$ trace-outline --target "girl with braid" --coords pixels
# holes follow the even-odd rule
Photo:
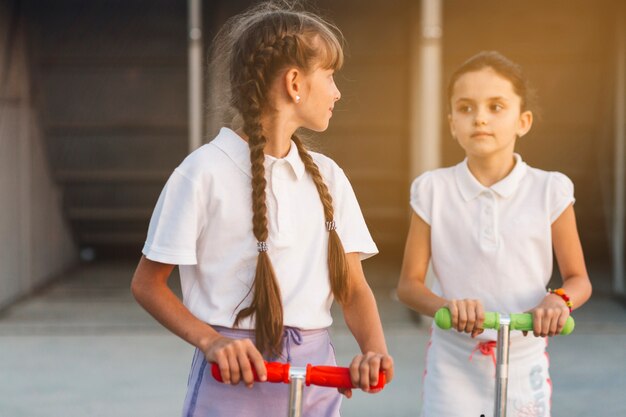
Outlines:
[[[334,351],[327,329],[332,323],[330,308],[334,298],[340,303],[347,324],[362,351],[350,364],[353,385],[367,391],[378,382],[379,370],[385,371],[388,382],[393,378],[393,363],[387,349],[375,300],[362,272],[361,261],[377,253],[352,189],[343,171],[328,157],[308,151],[295,132],[301,127],[319,132],[326,130],[340,94],[332,74],[342,66],[343,54],[338,30],[317,16],[282,3],[263,3],[230,20],[217,36],[215,49],[229,60],[230,102],[243,123],[239,129],[222,128],[212,141],[190,154],[171,175],[155,206],[142,256],[132,281],[132,291],[137,301],[165,327],[196,347],[190,374],[183,416],[282,416],[287,411],[288,385],[254,383],[253,371],[263,381],[267,376],[264,360],[288,361],[295,366],[335,364]],[[303,416],[339,416],[341,396],[336,390],[311,386],[304,391]],[[179,266],[183,297],[182,303],[166,284],[175,265]],[[212,380],[210,362],[217,362],[225,385]],[[342,392],[349,399],[351,390]]]

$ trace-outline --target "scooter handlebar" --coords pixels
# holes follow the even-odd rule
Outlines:
[[[281,383],[279,382],[289,383],[289,375],[290,365],[274,362],[265,362],[267,373],[267,377],[266,382]],[[219,382],[223,382],[220,370],[218,364],[212,361],[211,371],[213,378]],[[255,369],[252,368],[253,375],[254,377],[254,381],[260,382],[260,380]]]
[[[533,321],[531,313],[514,313],[509,315],[510,319],[510,330],[533,331]],[[452,326],[451,314],[447,307],[443,307],[436,312],[434,319],[438,327],[444,330],[450,329]],[[483,324],[483,328],[488,329],[494,329],[498,330],[500,326],[500,314],[496,312],[485,312],[485,319]],[[568,317],[560,335],[568,335],[574,330],[575,324],[574,318]]]
[[[328,387],[345,388],[355,388],[352,383],[349,368],[333,366],[313,366],[309,364],[307,365],[306,380],[307,385],[315,385]],[[380,370],[379,375],[378,382],[375,386],[371,386],[369,390],[379,390],[383,389],[386,382],[386,377],[384,372]]]
[[[306,377],[305,382],[307,386],[312,385],[339,388],[355,388],[352,384],[349,368],[333,366],[313,366],[309,363],[306,368]],[[267,378],[266,382],[281,383],[289,383],[291,378],[291,368],[289,364],[274,362],[265,362],[267,373]],[[377,385],[369,388],[372,390],[379,390],[383,389],[386,382],[386,378],[384,372],[380,371]],[[211,372],[216,381],[223,382],[220,370],[216,363],[212,363]],[[256,372],[253,368],[254,380],[260,382]]]

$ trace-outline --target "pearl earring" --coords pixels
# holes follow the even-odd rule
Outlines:
[[[295,98],[295,102],[298,103],[300,102],[301,98],[299,95],[296,95]]]

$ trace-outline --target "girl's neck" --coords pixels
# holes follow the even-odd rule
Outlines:
[[[261,117],[261,122],[263,127],[263,131],[267,139],[267,143],[264,149],[264,154],[272,156],[276,158],[283,158],[289,153],[291,144],[291,138],[298,127],[284,112],[277,112],[272,114],[268,114]]]
[[[514,168],[516,161],[514,156],[510,154],[510,157],[504,158],[474,158],[468,155],[468,167],[473,176],[485,187],[490,187],[505,178]]]
[[[291,144],[291,138],[295,132],[296,127],[282,122],[276,118],[266,117],[262,117],[261,122],[263,129],[263,133],[267,141],[264,149],[264,153],[279,159],[284,157],[289,153]],[[241,127],[237,132],[246,142],[249,139]]]
[[[294,133],[276,132],[269,131],[265,133],[267,140],[267,142],[264,149],[264,153],[279,159],[286,157],[290,150],[291,142],[291,137]]]

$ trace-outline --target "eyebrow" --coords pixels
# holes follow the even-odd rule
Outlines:
[[[491,97],[486,100],[488,101],[508,101],[510,100],[503,96],[494,96],[496,97]],[[468,98],[462,97],[458,99],[454,102],[462,102],[464,101],[473,103],[476,101],[475,100]]]

